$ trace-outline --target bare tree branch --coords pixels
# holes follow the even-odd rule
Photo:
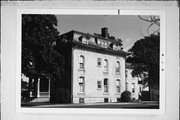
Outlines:
[[[148,26],[147,31],[149,37],[149,31],[150,27],[154,24],[152,23]]]
[[[139,15],[138,14],[138,18],[142,20],[150,23],[151,24],[147,27],[147,31],[148,37],[150,35],[149,31],[150,29],[153,25],[157,25],[159,28],[154,32],[153,33],[153,34],[158,32],[160,29],[160,19],[156,17],[158,16],[151,16],[153,15],[143,17]],[[144,35],[142,33],[141,29],[140,31],[140,33],[143,37]]]
[[[144,36],[141,30],[141,27],[140,29],[140,33],[142,37],[145,37],[145,34]]]

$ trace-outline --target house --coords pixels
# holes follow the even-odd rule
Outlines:
[[[126,62],[126,90],[130,91],[131,92],[131,96],[133,100],[139,100],[143,90],[144,89],[142,83],[142,78],[140,77],[132,76],[132,72],[134,68],[134,66],[129,63]]]
[[[66,73],[65,73],[63,81],[61,84],[61,88],[65,88],[69,90],[71,94],[71,103],[82,103],[105,102],[115,102],[119,101],[120,95],[125,89],[125,64],[126,52],[123,51],[121,47],[115,39],[109,39],[108,28],[102,28],[100,35],[93,35],[81,32],[75,31],[71,31],[62,35],[61,36],[61,40],[57,41],[56,45],[59,52],[65,56],[65,62],[66,60],[65,69]]]
[[[61,35],[59,40],[56,43],[57,50],[64,56],[65,62],[65,73],[62,80],[58,84],[57,90],[61,91],[64,96],[70,95],[69,99],[70,103],[84,103],[107,102],[119,102],[122,91],[123,92],[126,90],[131,91],[133,100],[139,99],[139,95],[141,94],[142,88],[142,84],[139,82],[140,78],[136,77],[132,77],[132,73],[133,67],[126,62],[126,56],[127,54],[122,48],[118,41],[109,37],[108,28],[101,28],[101,34],[92,34],[75,31],[74,30]],[[39,79],[37,87],[37,98],[39,98],[34,101],[49,101],[50,93],[50,80],[46,78],[42,79]]]

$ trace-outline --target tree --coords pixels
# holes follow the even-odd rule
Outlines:
[[[128,62],[132,63],[135,68],[134,69],[132,72],[132,75],[138,77],[142,75],[145,76],[144,82],[147,83],[148,83],[149,87],[153,87],[153,85],[158,85],[159,87],[159,62],[160,44],[160,34],[156,35],[152,34],[150,36],[144,37],[144,38],[137,41],[136,41],[134,45],[129,51],[132,54],[127,58],[127,62]]]
[[[36,91],[36,88],[37,80],[44,77],[50,79],[51,81],[51,88],[53,88],[51,91],[50,99],[51,101],[55,101],[55,97],[56,95],[52,92],[55,91],[56,87],[61,79],[63,72],[63,62],[64,64],[63,58],[56,50],[52,44],[59,38],[59,33],[55,27],[57,26],[57,21],[56,16],[52,15],[22,15],[22,74],[23,74],[29,78],[29,92],[32,91],[35,95]],[[33,88],[31,87],[34,86]]]

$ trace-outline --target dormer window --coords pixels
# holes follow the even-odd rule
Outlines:
[[[97,40],[97,44],[100,45],[101,45],[101,41],[99,40]]]
[[[80,35],[79,40],[81,43],[87,44],[87,39],[85,39],[82,35],[81,37]]]
[[[83,37],[82,39],[82,43],[87,44],[87,40]]]
[[[117,47],[114,43],[113,48],[113,50],[117,50]]]

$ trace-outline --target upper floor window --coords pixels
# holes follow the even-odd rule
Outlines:
[[[108,72],[108,60],[106,58],[104,61],[104,71],[107,72]]]
[[[100,68],[101,64],[101,58],[97,58],[97,66],[99,66]]]
[[[120,70],[120,62],[118,60],[116,63],[116,72],[118,72],[119,74]]]
[[[85,60],[84,59],[84,55],[83,57],[81,54],[79,63],[80,67],[79,65],[80,69],[84,69],[84,64]]]
[[[117,50],[117,47],[114,43],[113,48],[113,50]]]

